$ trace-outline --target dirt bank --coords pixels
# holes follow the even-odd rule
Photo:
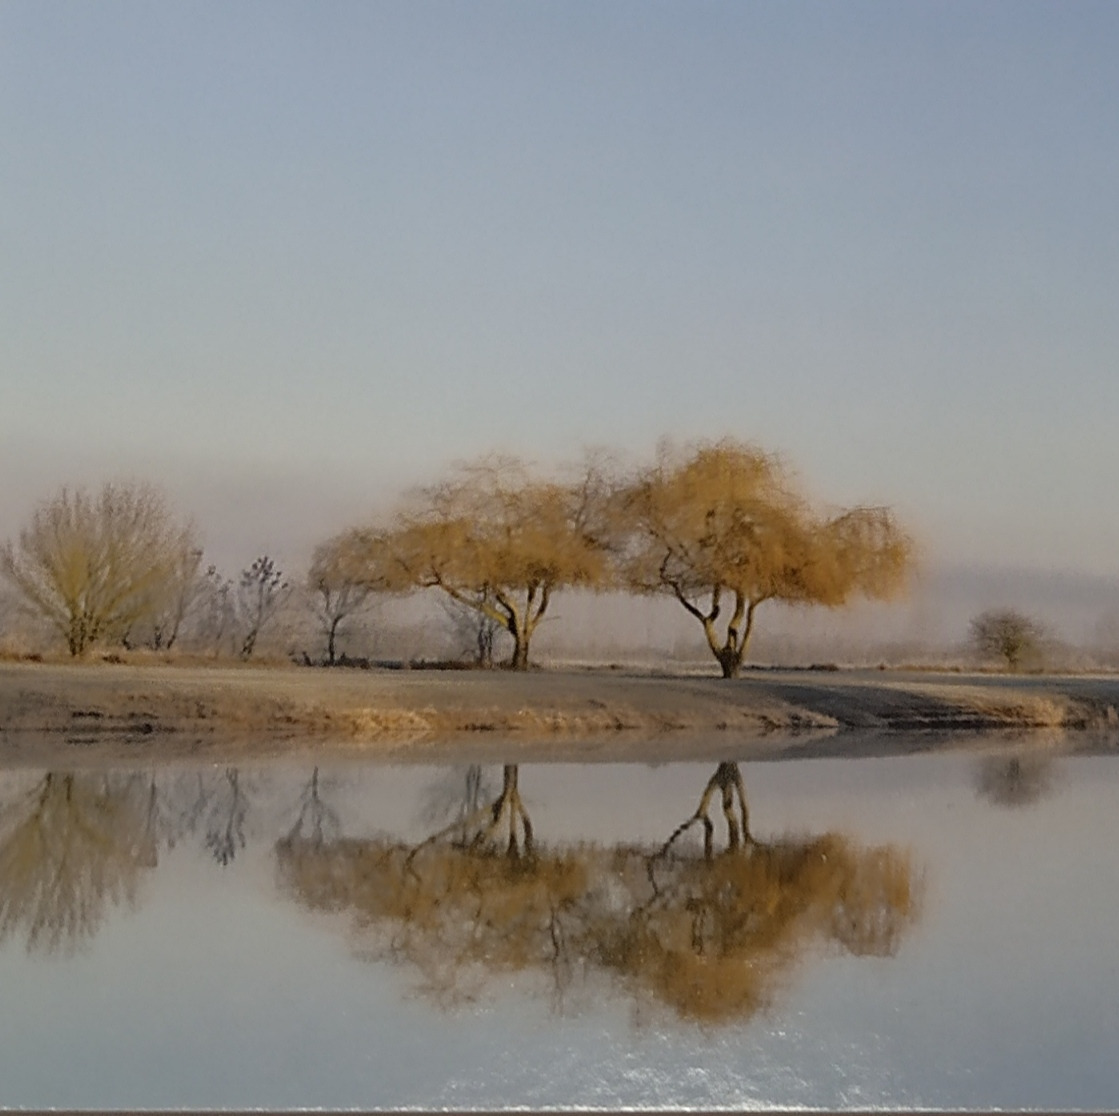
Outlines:
[[[158,665],[0,663],[0,765],[68,761],[244,758],[317,750],[408,758],[525,753],[541,758],[657,758],[678,753],[686,740],[689,753],[767,755],[816,752],[864,754],[870,741],[888,750],[890,736],[920,734],[939,741],[994,730],[1044,729],[1066,733],[1091,732],[1094,748],[1119,734],[1119,677],[1016,677],[847,672],[747,672],[739,681],[607,671],[469,672],[327,670],[292,667],[191,667]]]

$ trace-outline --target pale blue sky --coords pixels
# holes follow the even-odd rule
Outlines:
[[[659,437],[740,436],[787,454],[811,490],[834,502],[890,501],[916,529],[932,562],[1001,564],[1119,575],[1119,441],[1119,3],[580,3],[97,3],[3,0],[0,28],[0,539],[57,485],[135,474],[164,484],[219,551],[300,550],[456,458],[499,448],[559,461],[596,442],[645,455]]]

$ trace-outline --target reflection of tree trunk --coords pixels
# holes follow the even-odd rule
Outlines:
[[[521,844],[518,839],[517,824],[520,820],[523,837],[523,852],[527,856],[533,855],[533,828],[518,791],[518,765],[505,765],[503,769],[503,785],[501,794],[490,809],[491,819],[488,826],[474,838],[473,844],[478,845],[491,838],[498,830],[504,817],[508,824],[507,856],[518,859],[522,851]]]
[[[702,823],[704,831],[704,857],[709,860],[713,857],[714,824],[707,813],[716,791],[720,793],[722,809],[726,821],[728,836],[728,849],[737,849],[744,844],[748,846],[754,841],[749,830],[748,808],[743,780],[737,763],[724,762],[719,764],[715,772],[706,785],[695,813],[677,828],[662,847],[658,855],[664,857],[676,841],[695,824]],[[739,815],[736,819],[734,808],[736,796],[738,801]]]

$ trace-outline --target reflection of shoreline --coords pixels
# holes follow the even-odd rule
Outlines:
[[[497,974],[528,973],[542,977],[559,1004],[577,975],[605,977],[638,999],[658,1002],[685,1018],[714,1023],[746,1018],[770,1003],[780,980],[815,943],[830,942],[853,955],[891,956],[919,914],[921,886],[907,854],[890,845],[864,850],[840,835],[762,843],[750,833],[742,778],[735,764],[721,763],[708,783],[696,811],[660,847],[584,844],[551,848],[539,844],[519,794],[516,765],[506,765],[501,792],[490,802],[415,845],[384,839],[325,841],[291,834],[276,845],[281,888],[308,910],[347,914],[361,955],[407,963],[420,973],[422,988],[443,1004],[474,997]],[[725,848],[717,852],[709,809],[718,791],[728,836]],[[703,826],[702,849],[683,840],[694,824]]]

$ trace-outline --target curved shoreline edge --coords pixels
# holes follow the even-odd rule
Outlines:
[[[1119,751],[1119,676],[1022,676],[844,671],[748,671],[739,679],[602,670],[545,670],[529,672],[342,670],[296,667],[0,663],[0,767],[61,760],[74,764],[191,759],[217,762],[315,752],[409,761],[515,755],[540,759],[622,759],[657,762],[673,757],[779,758],[788,756],[893,754],[939,748],[974,747],[976,739],[1046,738],[1068,751]]]

